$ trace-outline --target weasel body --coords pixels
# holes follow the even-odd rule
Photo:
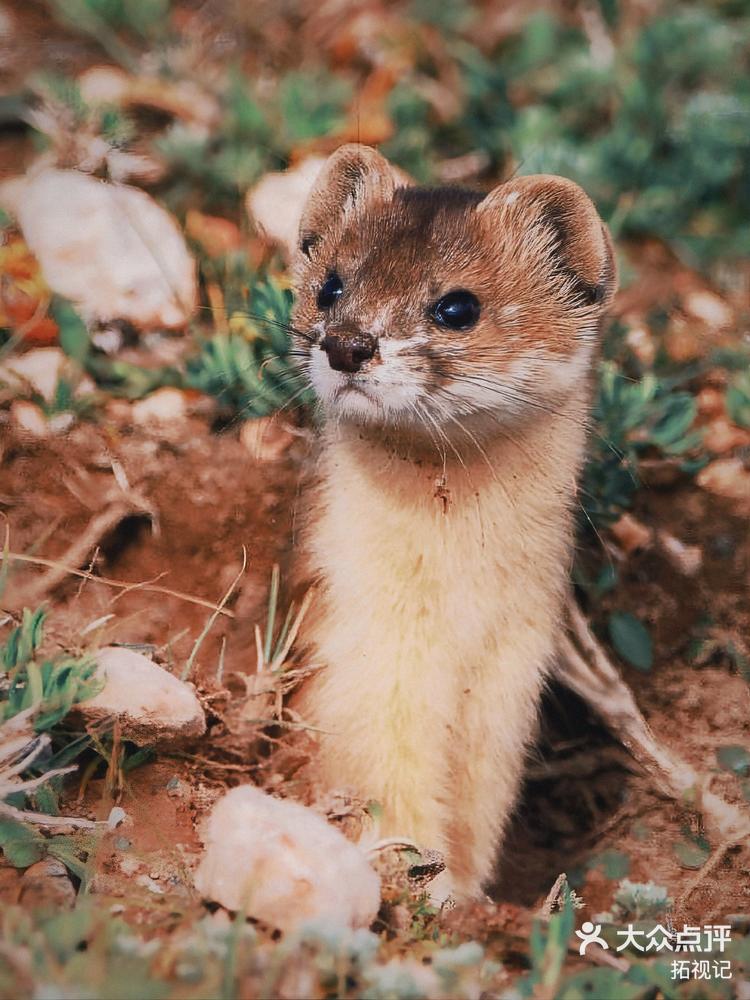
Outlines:
[[[324,410],[317,488],[309,499],[299,562],[320,588],[303,637],[311,661],[322,666],[299,695],[298,710],[320,733],[315,769],[325,787],[348,787],[383,806],[382,835],[404,836],[443,853],[447,862],[440,893],[475,898],[489,878],[519,784],[525,749],[533,735],[540,693],[552,657],[570,559],[575,481],[583,458],[590,377],[602,311],[614,292],[615,272],[609,238],[586,195],[561,177],[520,178],[483,197],[468,191],[403,188],[387,161],[367,147],[348,146],[333,155],[319,177],[303,215],[295,274],[298,295],[294,321],[304,368]]]

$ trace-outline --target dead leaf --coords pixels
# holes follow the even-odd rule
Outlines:
[[[652,537],[652,531],[633,516],[627,513],[622,515],[620,519],[611,526],[610,530],[624,552],[629,554],[639,549],[647,548],[651,545]]]
[[[190,209],[187,214],[185,230],[187,235],[201,245],[210,258],[216,258],[221,257],[238,250],[242,247],[242,236],[238,226],[229,220],[222,218],[205,214],[195,209]]]

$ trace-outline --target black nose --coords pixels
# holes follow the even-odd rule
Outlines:
[[[326,352],[330,366],[335,370],[344,372],[353,373],[360,370],[363,363],[369,360],[374,356],[377,345],[375,338],[368,333],[358,333],[346,335],[330,334],[325,336],[321,342],[321,349]]]

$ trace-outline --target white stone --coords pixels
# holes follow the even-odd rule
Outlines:
[[[7,358],[0,368],[0,381],[20,390],[31,389],[50,403],[54,397],[56,388],[64,367],[68,360],[62,350],[56,347],[43,347]]]
[[[115,67],[103,65],[98,65],[89,68],[78,78],[77,83],[81,96],[86,103],[93,106],[102,105],[117,105],[123,102],[127,94],[130,82],[128,74],[123,70]]]
[[[683,308],[692,317],[702,322],[711,329],[719,330],[731,326],[734,320],[733,311],[725,301],[713,292],[706,290],[696,290],[687,294],[683,301]]]
[[[295,251],[302,212],[309,193],[318,174],[326,161],[324,157],[312,156],[304,160],[297,166],[287,171],[267,173],[248,193],[246,199],[246,207],[250,217],[268,238],[282,246],[290,258]]]
[[[144,426],[167,423],[183,420],[187,414],[187,405],[184,393],[175,388],[165,387],[132,404],[132,418],[135,423]]]
[[[196,269],[176,220],[143,191],[124,184],[108,183],[78,171],[49,168],[0,184],[0,205],[16,218],[25,239],[38,261],[48,285],[57,293],[73,302],[87,321],[124,319],[141,328],[167,328],[184,326],[196,307]]]
[[[360,849],[314,811],[296,802],[274,798],[251,785],[243,785],[231,790],[218,801],[206,822],[204,832],[205,853],[195,876],[196,889],[206,898],[288,932],[309,921],[320,920],[355,928],[369,926],[376,916],[380,903],[380,880]]]
[[[42,410],[34,403],[23,400],[16,400],[11,404],[10,413],[11,424],[19,433],[42,439],[50,434],[49,424]]]
[[[118,806],[114,806],[110,811],[107,821],[108,830],[114,830],[128,818],[128,815],[122,807]]]
[[[58,347],[44,347],[34,349],[23,354],[12,355],[0,365],[0,385],[8,386],[20,395],[30,392],[38,394],[47,402],[52,402],[55,396],[57,385],[61,378],[67,378],[70,383],[75,385],[73,395],[79,398],[95,391],[96,386],[88,376],[82,375],[79,366]]]
[[[737,513],[750,517],[750,470],[745,468],[743,461],[738,457],[734,458],[730,457],[715,460],[701,470],[696,477],[697,484],[702,488],[712,493],[725,498],[731,502]]]
[[[118,647],[107,647],[97,652],[98,674],[106,680],[102,691],[93,698],[79,704],[76,708],[86,720],[93,722],[106,718],[115,718],[119,720],[123,737],[140,745],[177,741],[196,737],[205,733],[205,715],[192,686],[178,679],[143,655],[129,649]]]

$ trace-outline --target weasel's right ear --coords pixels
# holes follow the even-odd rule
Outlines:
[[[562,281],[561,288],[575,307],[608,306],[617,288],[617,271],[611,238],[593,203],[580,186],[568,179],[552,175],[535,175],[516,178],[497,187],[479,203],[476,210],[492,216],[500,226],[517,234],[530,254],[541,262],[547,262]]]
[[[379,153],[373,148],[358,144],[347,144],[342,146],[328,158],[315,181],[305,204],[300,224],[298,249],[307,257],[311,256],[315,247],[330,228],[355,207],[365,203],[390,200],[396,187],[404,184],[403,176]]]

